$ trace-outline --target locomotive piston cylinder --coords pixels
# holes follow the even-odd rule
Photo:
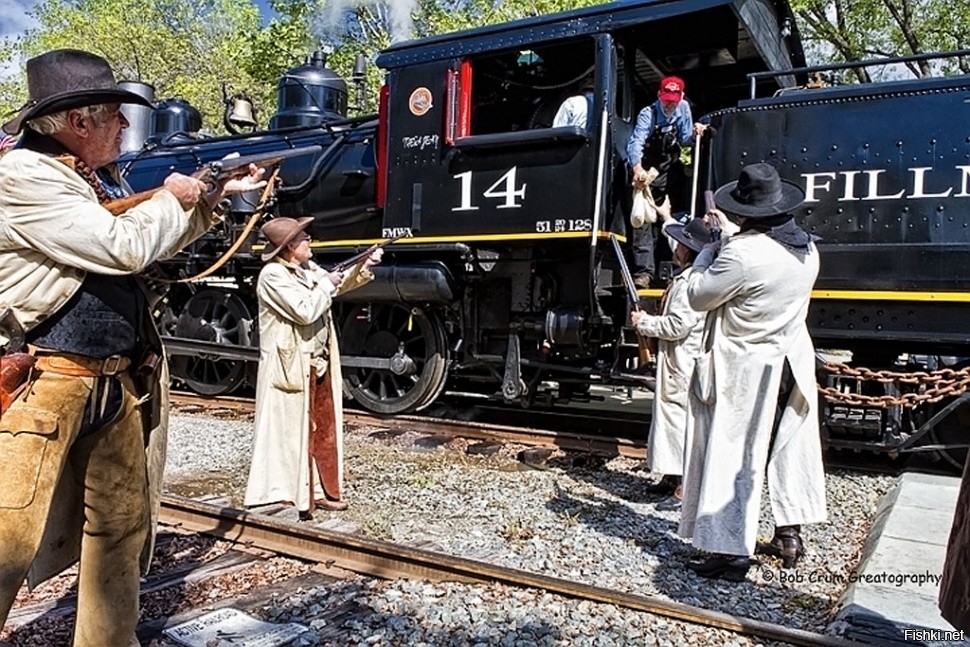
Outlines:
[[[586,320],[580,311],[564,308],[555,308],[546,312],[544,332],[547,338],[554,346],[585,346],[584,336]]]

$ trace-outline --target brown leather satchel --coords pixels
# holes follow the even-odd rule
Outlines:
[[[8,409],[27,385],[31,371],[37,358],[29,353],[17,352],[0,355],[0,416]]]

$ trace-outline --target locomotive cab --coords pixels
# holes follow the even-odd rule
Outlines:
[[[408,287],[420,312],[433,312],[446,344],[447,374],[426,395],[438,393],[449,375],[482,381],[487,391],[499,382],[503,398],[529,403],[543,384],[554,383],[550,396],[567,400],[571,382],[643,384],[648,381],[632,371],[627,301],[610,238],[615,235],[629,248],[629,175],[624,149],[639,110],[655,101],[659,80],[668,73],[683,76],[696,114],[731,104],[745,95],[748,71],[788,68],[803,61],[797,41],[782,37],[778,27],[787,15],[787,4],[767,1],[747,3],[713,0],[701,4],[638,2],[605,5],[398,44],[383,52],[376,63],[387,70],[379,184],[383,185],[383,235],[413,234],[393,247],[393,269],[387,262],[377,269],[380,280],[430,253],[441,265],[413,275],[417,283]],[[401,387],[392,377],[352,364],[347,378],[355,397],[370,408],[387,411]],[[592,80],[585,123],[553,124],[562,101],[578,93],[587,74]],[[773,90],[791,84],[793,79],[781,75],[762,82]],[[353,332],[357,319],[348,319],[345,338],[366,339],[369,334]],[[677,196],[682,210],[689,211],[691,195]],[[361,297],[376,295],[376,286],[361,291]],[[354,351],[366,353],[367,343],[355,343]],[[643,294],[656,298],[660,289]],[[418,407],[434,398],[421,397]]]
[[[791,14],[785,0],[636,0],[596,6],[395,44],[376,59],[386,73],[378,117],[343,118],[347,85],[322,70],[319,56],[281,81],[280,100],[296,96],[294,106],[281,106],[270,130],[177,144],[167,142],[125,160],[129,180],[136,189],[157,187],[172,169],[191,173],[200,163],[234,153],[250,155],[319,144],[322,152],[284,160],[274,215],[312,216],[315,259],[326,266],[385,238],[410,233],[389,247],[372,283],[345,295],[337,310],[346,390],[364,407],[384,414],[412,411],[429,405],[450,384],[529,405],[539,396],[562,400],[583,395],[591,383],[650,386],[648,377],[637,369],[628,321],[630,307],[612,242],[617,239],[629,252],[629,172],[624,149],[640,109],[655,101],[659,79],[672,73],[684,78],[695,115],[731,105],[748,90],[747,73],[789,69],[803,62],[797,35],[783,36],[780,27]],[[227,392],[247,380],[239,360],[253,356],[253,282],[260,265],[251,245],[244,245],[216,276],[178,292],[164,321],[170,350],[182,357],[173,368],[189,385],[209,393]],[[253,201],[235,203],[224,227],[207,235],[170,266],[179,276],[202,270],[239,238],[253,210]],[[554,117],[565,98],[590,90],[585,123],[555,124]],[[793,83],[785,74],[757,82],[772,91]],[[686,188],[677,198],[682,211],[691,211],[692,196]],[[656,300],[660,289],[638,295]]]

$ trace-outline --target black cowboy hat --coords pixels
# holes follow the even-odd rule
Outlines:
[[[756,163],[744,167],[741,172],[737,181],[728,183],[716,190],[714,197],[716,205],[724,211],[743,217],[762,218],[784,214],[801,204],[804,199],[804,194],[801,188],[790,182],[781,179],[776,169],[768,163]]]
[[[32,119],[70,109],[108,103],[132,103],[152,107],[149,101],[135,93],[120,88],[108,63],[104,58],[88,52],[69,49],[62,49],[48,52],[28,60],[26,64],[28,95],[28,101],[17,116],[3,125],[3,130],[11,134],[19,133],[26,122]]]
[[[303,217],[295,219],[286,217],[277,217],[261,227],[261,233],[268,243],[260,258],[265,262],[272,260],[287,244],[296,238],[313,221],[313,217]]]
[[[663,231],[679,243],[684,245],[695,252],[700,252],[705,244],[711,242],[710,230],[704,222],[702,218],[691,218],[686,224],[674,223],[666,226]]]

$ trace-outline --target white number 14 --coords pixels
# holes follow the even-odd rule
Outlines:
[[[523,207],[521,202],[516,202],[517,198],[521,200],[525,200],[526,183],[516,188],[516,175],[517,167],[513,167],[481,194],[486,198],[504,200],[496,207],[500,209]],[[457,207],[453,207],[452,211],[476,211],[480,207],[472,205],[472,170],[455,176],[461,183],[461,204]]]

